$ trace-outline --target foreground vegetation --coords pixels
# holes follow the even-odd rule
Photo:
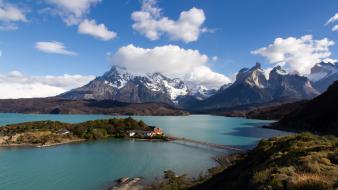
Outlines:
[[[192,179],[185,176],[177,176],[171,172],[167,172],[163,181],[148,188],[155,190],[179,190],[190,189],[235,190],[249,189],[258,190],[283,190],[287,189],[294,190],[331,190],[338,189],[338,138],[331,136],[318,136],[308,133],[300,134],[282,137],[277,137],[261,141],[256,148],[244,155],[236,156],[236,160],[230,162],[221,160],[221,163],[235,163],[229,167],[225,166],[211,169],[210,174],[205,175],[198,179]]]
[[[148,126],[142,121],[135,120],[130,117],[125,119],[118,119],[116,118],[104,120],[94,120],[76,124],[72,124],[55,121],[41,121],[31,122],[9,125],[0,128],[0,145],[5,146],[12,146],[29,145],[44,146],[84,140],[93,140],[111,137],[124,137],[128,135],[127,130],[135,130],[152,131],[153,127]]]

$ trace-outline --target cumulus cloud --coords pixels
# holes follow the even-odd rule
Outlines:
[[[1,20],[0,30],[14,30],[18,29],[17,22],[27,22],[27,19],[23,10],[16,6],[6,2],[5,0],[0,0],[0,22]]]
[[[79,24],[88,13],[91,7],[102,1],[103,0],[45,0],[48,2],[56,6],[57,8],[56,13],[63,18],[64,22],[68,25],[72,25]]]
[[[151,40],[155,40],[159,39],[162,35],[166,35],[172,40],[181,40],[185,42],[192,42],[198,40],[200,33],[208,31],[207,29],[202,27],[203,24],[206,19],[205,15],[203,10],[194,7],[187,11],[181,12],[179,17],[177,21],[169,19],[168,17],[163,17],[161,14],[161,9],[157,7],[157,0],[143,0],[142,7],[140,11],[133,12],[131,16],[133,21],[136,22],[132,26],[135,30],[141,33]]]
[[[205,86],[208,88],[213,89],[217,89],[223,85],[231,82],[231,79],[227,77],[222,74],[212,71],[209,67],[205,66],[199,66],[195,68],[190,72],[186,73],[185,77],[184,75],[184,80],[195,84],[200,84]]]
[[[110,32],[104,24],[96,24],[96,21],[94,20],[90,20],[86,19],[80,23],[78,28],[78,32],[82,34],[85,34],[93,36],[102,40],[106,41],[114,39],[117,35],[115,32],[111,31]]]
[[[7,74],[0,74],[0,91],[3,93],[0,93],[0,99],[13,98],[22,98],[43,97],[54,96],[74,88],[82,86],[87,83],[91,80],[95,78],[94,76],[70,75],[65,74],[61,76],[33,76],[25,75],[17,71],[13,71]]]
[[[265,47],[252,51],[253,54],[263,56],[267,58],[269,62],[273,64],[284,65],[289,68],[291,72],[295,72],[301,75],[306,75],[310,73],[312,67],[316,64],[325,59],[330,57],[331,53],[329,48],[335,44],[334,42],[326,38],[319,40],[314,40],[312,35],[306,35],[299,38],[292,37],[284,38],[276,38],[273,43]]]
[[[198,50],[184,49],[174,45],[159,46],[150,49],[138,47],[131,44],[120,48],[115,54],[111,55],[111,60],[113,64],[126,67],[131,72],[141,74],[160,72],[170,77],[177,77],[189,82],[203,84],[212,88],[216,88],[222,85],[230,82],[229,78],[221,74],[214,72],[207,66],[208,56],[200,53]]]
[[[67,50],[63,44],[63,43],[55,41],[51,41],[53,42],[36,42],[35,48],[39,50],[40,51],[47,53],[56,54],[69,55],[73,56],[78,54],[77,53]]]

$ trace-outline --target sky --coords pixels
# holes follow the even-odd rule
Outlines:
[[[291,72],[306,76],[314,65],[321,61],[335,61],[338,57],[338,44],[338,1],[333,0],[219,0],[73,0],[0,0],[0,98],[23,98],[52,96],[83,85],[110,69],[112,64],[124,66],[133,73],[142,74],[154,72],[161,72],[170,77],[178,77],[185,81],[204,85],[210,88],[216,88],[232,81],[237,71],[244,67],[251,67],[257,62],[261,62],[265,70],[279,64]]]

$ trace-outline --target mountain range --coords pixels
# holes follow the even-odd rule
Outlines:
[[[258,104],[264,104],[274,102],[291,102],[306,99],[311,99],[324,92],[333,81],[338,80],[338,63],[330,63],[322,62],[315,65],[311,70],[311,74],[307,77],[289,73],[278,65],[269,72],[265,71],[258,62],[251,68],[244,68],[239,71],[233,84],[226,84],[218,89],[209,89],[202,85],[190,84],[178,78],[170,78],[160,73],[142,74],[137,74],[131,73],[125,68],[118,66],[113,66],[111,70],[96,78],[84,86],[64,93],[56,97],[75,100],[79,99],[96,100],[110,100],[129,103],[145,103],[150,102],[165,103],[180,108],[186,109],[191,111],[202,110],[206,110]]]
[[[117,66],[113,66],[110,71],[106,72],[103,76],[98,77],[84,86],[59,95],[58,97],[69,99],[87,99],[104,100],[108,99],[123,102],[134,103],[155,102],[168,103],[166,104],[178,105],[178,100],[182,101],[182,97],[190,97],[198,100],[202,100],[213,95],[217,90],[210,90],[201,85],[187,85],[181,80],[177,78],[172,79],[167,77],[160,73],[155,73],[143,75],[137,75],[129,73],[125,68]]]

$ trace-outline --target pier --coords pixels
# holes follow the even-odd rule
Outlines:
[[[213,143],[202,141],[190,139],[189,138],[179,137],[169,136],[168,139],[172,141],[178,141],[199,145],[207,146],[213,148],[225,150],[238,151],[242,152],[246,150],[239,148],[226,145],[219,144]]]

